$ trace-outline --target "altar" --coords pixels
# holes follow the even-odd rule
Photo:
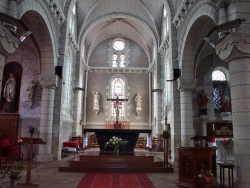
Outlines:
[[[150,148],[152,147],[151,140],[151,133],[152,133],[151,129],[96,129],[84,128],[83,131],[84,139],[84,143],[83,148],[87,147],[88,140],[88,133],[94,132],[96,135],[97,141],[101,152],[105,152],[104,144],[111,138],[114,136],[124,139],[125,139],[128,141],[129,141],[124,150],[120,152],[127,153],[133,153],[137,141],[140,133],[147,133],[147,147]]]

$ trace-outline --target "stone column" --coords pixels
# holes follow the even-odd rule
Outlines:
[[[201,132],[201,136],[207,136],[207,121],[209,116],[207,115],[200,115],[200,117],[202,125]]]
[[[197,79],[196,78],[190,79],[185,79],[179,78],[178,80],[177,78],[178,89],[180,92],[180,101],[181,121],[181,146],[193,146],[193,142],[191,139],[192,136],[194,136],[193,119],[193,112],[192,95],[192,91],[195,87],[197,82]]]
[[[9,3],[9,15],[13,17],[17,17],[17,9],[16,11],[17,7],[17,2],[18,4],[17,0],[10,0]]]
[[[229,4],[229,0],[219,0],[216,6],[217,6],[217,8],[219,11],[219,16],[218,23],[219,25],[224,23],[228,21],[228,17],[227,8]],[[224,31],[219,33],[219,37],[221,38],[225,37],[228,32],[229,31]]]
[[[201,123],[202,123],[201,132],[201,136],[207,136],[207,123],[209,116],[207,115],[200,115]],[[203,146],[207,145],[206,144],[206,140],[203,141]]]
[[[3,69],[4,69],[6,57],[7,57],[11,54],[15,52],[15,51],[18,47],[19,43],[19,41],[16,36],[9,31],[4,25],[0,25],[0,93],[1,95],[2,87]]]
[[[38,149],[38,153],[36,157],[37,161],[51,161],[53,160],[51,151],[53,146],[52,141],[53,118],[54,110],[54,104],[55,90],[58,84],[58,76],[54,75],[39,75],[38,80],[39,78],[39,83],[41,84],[42,90],[41,110],[40,121],[39,134],[41,139],[47,143],[44,145],[39,145]]]
[[[235,164],[237,172],[236,174],[237,176],[236,187],[245,188],[249,187],[250,183],[250,176],[247,174],[250,170],[250,162],[249,164],[250,153],[247,147],[250,143],[250,94],[249,96],[250,90],[250,43],[249,45],[250,36],[249,34],[237,33],[231,33],[221,41],[217,45],[215,49],[217,54],[221,59],[229,64],[231,97],[232,105],[233,134],[234,146]]]

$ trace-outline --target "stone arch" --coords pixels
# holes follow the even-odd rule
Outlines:
[[[42,75],[43,73],[48,74],[54,74],[54,68],[57,63],[57,57],[59,57],[58,50],[58,46],[57,35],[56,33],[54,24],[50,15],[49,11],[44,3],[40,1],[34,0],[25,0],[17,7],[18,16],[20,19],[25,21],[25,16],[28,16],[29,19],[35,19],[36,23],[36,25],[29,25],[28,27],[32,32],[32,34],[35,38],[40,49],[41,57],[40,61],[41,67],[40,73],[41,71]],[[34,28],[39,28],[39,30],[35,31]]]
[[[179,43],[178,54],[179,66],[181,69],[182,73],[182,77],[187,78],[193,78],[194,76],[194,60],[195,54],[197,50],[197,28],[201,25],[202,25],[206,22],[208,23],[212,21],[212,22],[216,23],[217,18],[217,14],[215,4],[209,0],[205,0],[197,4],[194,8],[190,13],[190,15],[187,19],[186,23],[183,28],[183,32],[180,38]],[[204,39],[199,38],[198,40],[202,40]]]

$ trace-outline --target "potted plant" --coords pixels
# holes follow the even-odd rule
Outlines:
[[[29,128],[28,133],[29,131],[31,138],[35,132],[35,127],[33,125],[29,125],[31,126],[28,126],[28,130]]]
[[[197,187],[208,188],[214,188],[218,186],[217,179],[213,174],[211,170],[201,170],[198,174],[196,183]]]
[[[3,175],[3,177],[8,177],[10,181],[10,187],[14,187],[14,186],[16,182],[17,181],[21,179],[21,172],[23,168],[22,166],[15,164],[8,166],[4,169],[2,173]]]

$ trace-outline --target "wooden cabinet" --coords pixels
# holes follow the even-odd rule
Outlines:
[[[0,114],[0,137],[3,136],[7,136],[11,139],[11,143],[16,143],[17,141],[18,128],[19,114],[13,114],[9,113],[11,114]]]
[[[198,174],[201,170],[211,170],[215,177],[216,177],[216,147],[178,147],[178,174],[178,178],[175,182],[181,187],[195,187],[195,184],[196,178]]]

